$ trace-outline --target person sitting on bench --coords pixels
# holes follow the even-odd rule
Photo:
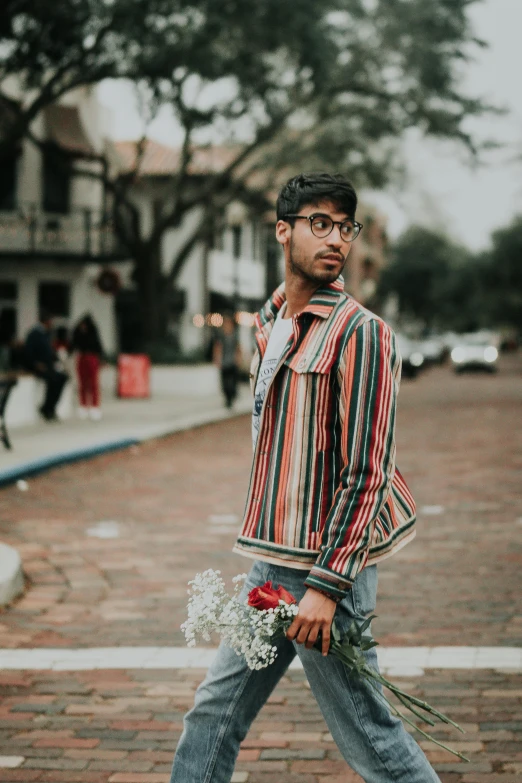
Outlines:
[[[39,322],[28,333],[25,343],[25,356],[27,370],[45,382],[45,396],[44,401],[38,412],[48,421],[57,420],[56,408],[69,375],[55,368],[57,358],[51,342],[52,315],[48,312],[41,312]]]

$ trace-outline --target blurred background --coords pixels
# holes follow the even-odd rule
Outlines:
[[[358,300],[387,319],[399,333],[406,377],[434,363],[449,362],[450,368],[496,370],[499,351],[517,349],[522,317],[521,95],[514,82],[522,10],[516,0],[333,0],[328,2],[268,0],[262,3],[158,0],[87,0],[54,4],[7,0],[0,15],[0,359],[3,372],[38,374],[28,357],[27,337],[43,311],[49,318],[45,328],[65,372],[69,355],[79,349],[73,331],[85,313],[92,317],[105,366],[101,383],[114,395],[114,365],[122,355],[140,355],[142,364],[127,362],[136,377],[160,366],[184,367],[211,363],[225,314],[233,314],[241,350],[238,360],[244,377],[251,356],[253,314],[282,279],[282,259],[274,237],[274,200],[281,183],[300,170],[341,171],[353,180],[361,196],[357,217],[365,226],[348,259],[345,288]],[[14,413],[14,399],[23,393],[19,383],[9,407],[12,424],[34,422],[42,392],[35,393],[30,414]],[[190,393],[204,382],[196,375],[182,390]],[[60,416],[69,416],[74,406],[61,404]]]
[[[1,0],[0,16],[0,696],[4,695],[0,741],[0,780],[167,783],[182,719],[203,672],[209,658],[183,648],[187,582],[206,568],[220,568],[227,581],[248,565],[231,551],[242,517],[252,455],[248,369],[254,346],[253,315],[283,278],[282,256],[274,237],[276,193],[283,182],[300,171],[338,171],[352,179],[361,198],[356,218],[365,225],[349,256],[344,276],[347,292],[394,326],[404,362],[397,425],[398,464],[416,499],[419,525],[416,541],[379,565],[379,611],[374,633],[391,677],[408,677],[403,686],[457,720],[467,730],[457,746],[472,762],[464,766],[439,748],[424,748],[444,783],[509,783],[522,773],[522,493],[522,350],[522,92],[519,88],[521,0],[25,0]],[[299,671],[290,671],[263,712],[239,758],[233,783],[362,781],[342,763]],[[438,739],[453,746],[458,738],[441,732]]]

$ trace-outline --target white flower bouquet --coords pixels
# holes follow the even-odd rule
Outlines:
[[[189,585],[188,619],[182,626],[188,646],[195,646],[197,635],[209,642],[212,634],[217,634],[223,642],[240,656],[244,657],[249,668],[256,671],[265,668],[274,662],[278,652],[273,640],[284,636],[299,610],[296,599],[282,586],[276,588],[269,582],[250,591],[247,603],[240,602],[239,597],[246,574],[236,576],[233,580],[235,586],[232,596],[227,593],[219,571],[209,570],[195,576]],[[401,718],[425,738],[462,759],[468,761],[464,755],[440,742],[418,726],[392,703],[382,691],[381,686],[392,692],[400,703],[416,717],[431,726],[436,726],[434,718],[463,732],[459,725],[423,701],[405,692],[367,664],[363,653],[378,644],[368,632],[373,615],[360,622],[354,620],[346,632],[341,634],[334,621],[332,625],[329,653],[342,661],[352,676],[360,678],[373,688],[394,714]],[[315,648],[320,649],[322,639],[318,639]]]

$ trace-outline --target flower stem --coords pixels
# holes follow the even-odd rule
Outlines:
[[[446,750],[464,761],[469,762],[469,759],[459,752],[445,745],[437,740],[417,726],[417,725],[395,707],[389,700],[377,687],[376,682],[372,680],[367,680],[375,690],[379,697],[386,703],[393,713],[402,719],[416,731],[420,733],[424,737],[438,746]],[[408,709],[412,709],[409,706]]]
[[[364,672],[367,676],[376,681],[394,693],[398,698],[402,697],[412,704],[429,713],[437,718],[442,722],[452,726],[462,733],[465,733],[461,727],[447,716],[437,710],[427,703],[407,693],[392,683],[370,667],[365,665]],[[406,705],[409,710],[410,706]]]

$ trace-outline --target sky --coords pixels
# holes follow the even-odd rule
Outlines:
[[[435,228],[442,228],[456,240],[475,251],[488,247],[492,231],[509,223],[515,214],[522,213],[522,93],[519,80],[522,69],[520,34],[522,27],[522,0],[483,0],[471,6],[469,11],[476,35],[488,43],[488,49],[476,50],[475,61],[469,65],[463,85],[465,90],[507,110],[504,116],[485,116],[469,122],[468,128],[480,139],[493,138],[504,146],[486,154],[479,168],[472,165],[468,153],[458,143],[437,141],[424,138],[414,130],[408,134],[402,145],[402,154],[406,164],[406,181],[399,188],[381,192],[363,192],[363,198],[375,204],[387,215],[389,234],[393,239],[411,224],[419,223]],[[118,83],[106,82],[99,89],[100,101],[111,110],[112,122],[111,136],[119,139],[138,138],[143,129],[132,91]],[[177,145],[180,140],[179,132],[169,112],[163,110],[148,129],[148,135],[166,144]]]

